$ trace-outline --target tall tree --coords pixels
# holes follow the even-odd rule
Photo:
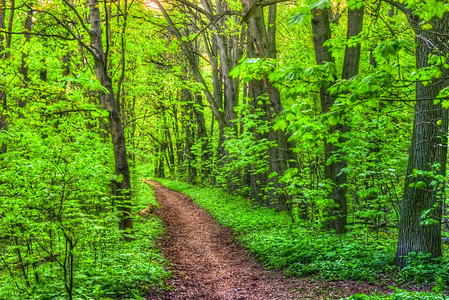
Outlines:
[[[415,34],[416,50],[416,66],[419,71],[432,66],[429,62],[431,57],[438,57],[441,74],[439,78],[420,78],[416,83],[416,94],[415,115],[404,190],[401,208],[401,214],[396,262],[397,266],[405,266],[409,253],[430,253],[432,257],[442,256],[441,241],[441,229],[442,209],[447,158],[448,111],[440,103],[435,105],[434,102],[441,91],[449,86],[449,71],[441,65],[447,64],[447,55],[449,51],[449,45],[445,37],[449,29],[449,13],[433,18],[426,23],[432,26],[423,28],[424,20],[415,14],[415,12],[398,3],[393,3],[405,13]]]
[[[276,40],[276,22],[277,8],[276,3],[255,1],[251,0],[241,0],[241,4],[246,12],[241,21],[247,23],[248,30],[247,43],[247,58],[275,59],[277,55]],[[248,95],[252,100],[251,106],[262,109],[265,113],[264,119],[272,124],[276,117],[284,110],[282,105],[279,90],[269,81],[267,73],[262,79],[255,79],[248,83]],[[289,166],[289,162],[296,164],[296,156],[291,149],[292,145],[288,140],[289,137],[284,130],[275,130],[271,128],[264,136],[259,134],[258,139],[266,139],[275,142],[275,146],[269,148],[269,171],[274,172],[279,176],[283,175]],[[250,177],[252,193],[252,197],[257,199],[261,185],[268,184],[268,177],[269,173],[263,174],[255,174]],[[271,204],[281,208],[285,208],[286,200],[275,193],[280,186],[275,175],[272,179],[275,188],[273,191],[270,203],[263,203],[264,201],[260,199],[261,204]],[[265,21],[264,6],[268,6],[267,21]],[[268,97],[268,101],[263,101],[264,96]]]
[[[22,77],[22,84],[25,89],[28,87],[30,79],[29,77],[28,58],[27,50],[23,50],[22,53],[21,61],[21,65],[19,71]],[[24,30],[25,44],[29,44],[31,40],[31,32],[33,24],[33,11],[29,9],[26,13],[26,17],[24,25]],[[24,108],[26,104],[26,100],[25,101],[24,98],[18,100],[18,103],[20,108]]]
[[[15,2],[16,1],[12,0],[10,4],[10,12],[8,20],[8,27],[5,22],[6,16],[6,0],[0,0],[0,61],[4,62],[10,56],[9,49],[11,47],[12,29],[14,19],[15,7]],[[7,110],[8,107],[7,102],[7,96],[8,82],[3,82],[0,85],[0,101],[1,105],[0,116],[0,131],[8,129]],[[0,154],[5,153],[7,149],[7,144],[3,142],[0,146]],[[3,76],[4,80],[7,76]]]
[[[201,0],[201,7],[190,1],[180,0],[175,3],[184,14],[193,18],[188,26],[184,28],[180,28],[173,23],[173,18],[159,0],[152,0],[159,8],[168,23],[168,28],[174,35],[181,44],[181,48],[184,54],[188,58],[188,62],[194,77],[203,87],[203,91],[208,101],[219,126],[219,152],[223,155],[223,149],[221,146],[224,140],[225,132],[225,128],[233,127],[231,120],[235,118],[234,107],[237,105],[239,93],[239,81],[228,76],[229,72],[238,62],[242,56],[243,51],[235,29],[231,29],[226,25],[226,20],[231,16],[239,13],[229,9],[229,4],[225,1],[218,1],[214,6],[210,0]],[[188,41],[188,36],[192,34],[203,37],[203,42],[202,46],[207,54],[209,64],[212,69],[212,89],[210,89],[207,81],[202,74],[198,58],[199,57],[198,44],[196,40]],[[233,37],[228,36],[230,29],[232,32]]]
[[[109,112],[109,127],[114,151],[115,165],[115,172],[118,179],[114,182],[115,186],[116,195],[119,200],[118,208],[121,213],[119,228],[123,230],[132,230],[133,226],[131,211],[132,206],[131,199],[131,184],[129,167],[127,157],[125,136],[121,119],[119,106],[114,93],[111,76],[108,71],[108,59],[103,47],[102,34],[101,17],[98,0],[89,0],[89,19],[91,28],[89,32],[91,41],[92,51],[94,58],[94,67],[97,78],[106,91],[100,91],[100,104]]]
[[[325,153],[324,176],[332,183],[331,190],[328,197],[333,200],[329,213],[327,224],[328,229],[334,230],[338,233],[342,233],[346,232],[347,216],[347,175],[343,170],[347,166],[340,144],[344,142],[342,135],[351,129],[345,123],[344,112],[342,111],[338,117],[338,124],[330,124],[329,135],[338,135],[337,143],[331,142],[325,139],[324,143]],[[332,35],[330,24],[329,8],[314,8],[312,11],[312,27],[316,60],[318,65],[329,63],[335,64],[335,60],[326,43],[331,39]],[[349,79],[358,74],[361,44],[358,42],[354,44],[346,47],[345,51],[342,74],[342,79]],[[347,39],[356,38],[362,31],[364,11],[364,6],[357,7],[355,2],[347,4],[355,6],[349,8],[348,16]],[[331,82],[320,88],[321,110],[322,114],[328,114],[330,111],[338,95],[332,95],[327,91],[333,83]]]

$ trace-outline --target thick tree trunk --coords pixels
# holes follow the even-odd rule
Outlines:
[[[397,253],[396,254],[396,264],[403,267],[406,263],[406,256],[412,252],[419,253],[430,253],[432,257],[438,257],[442,255],[441,242],[441,231],[442,205],[444,198],[444,183],[439,181],[436,176],[444,178],[446,174],[447,150],[448,111],[440,105],[434,105],[434,100],[442,89],[449,86],[449,73],[447,69],[441,68],[442,74],[441,78],[435,79],[427,86],[418,81],[416,85],[416,99],[414,124],[402,204]],[[418,69],[428,67],[428,59],[430,55],[441,55],[441,59],[446,60],[448,49],[446,35],[449,30],[449,14],[446,13],[443,19],[435,19],[431,21],[432,30],[422,30],[418,19],[410,12],[408,15],[410,23],[414,29],[418,47],[416,51],[416,64]]]
[[[119,108],[114,95],[111,78],[107,71],[107,63],[104,51],[101,32],[101,19],[98,0],[89,0],[89,14],[91,29],[90,33],[91,45],[94,50],[94,67],[97,78],[108,93],[100,91],[100,103],[109,113],[109,128],[112,140],[115,162],[115,171],[118,179],[115,183],[116,187],[116,197],[120,200],[118,208],[121,214],[120,216],[119,229],[132,231],[133,225],[131,211],[131,189],[129,165],[127,160],[125,136],[119,112]]]

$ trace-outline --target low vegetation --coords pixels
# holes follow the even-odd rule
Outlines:
[[[166,262],[155,246],[155,241],[163,232],[162,222],[155,216],[150,214],[144,218],[137,216],[138,209],[150,204],[157,205],[152,191],[142,182],[135,180],[135,213],[134,232],[132,240],[127,242],[117,227],[118,220],[116,210],[110,205],[113,200],[102,188],[99,175],[105,170],[99,165],[92,165],[92,161],[82,153],[73,157],[66,156],[66,160],[55,158],[47,164],[33,151],[35,161],[24,161],[25,166],[15,163],[22,173],[17,173],[14,185],[22,194],[3,199],[13,199],[17,205],[3,205],[0,209],[0,299],[106,299],[135,298],[163,288],[163,280],[170,275],[164,268]],[[47,191],[49,199],[59,197],[58,205],[52,206],[46,201],[37,201],[45,197],[32,198],[33,186],[38,184],[42,191]],[[64,181],[64,189],[58,189],[51,184],[58,180]],[[6,187],[14,183],[4,180],[2,194],[7,194]],[[98,174],[95,178],[86,175],[91,173],[95,166]],[[30,176],[30,171],[40,175],[46,169],[46,176]],[[25,171],[28,164],[34,165],[33,170]],[[29,180],[18,181],[22,175]],[[9,193],[15,193],[15,189],[9,189]],[[80,190],[78,184],[85,188]],[[62,169],[65,173],[59,174]]]

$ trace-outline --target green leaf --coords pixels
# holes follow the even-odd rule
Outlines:
[[[290,16],[287,22],[289,26],[290,25],[301,24],[307,22],[311,18],[311,14],[303,11],[302,11],[294,13]]]
[[[332,5],[331,1],[327,0],[318,0],[320,1],[316,1],[310,5],[309,6],[310,9],[317,9],[322,10],[326,9]]]
[[[366,1],[358,0],[349,0],[348,2],[348,6],[351,10],[358,9],[359,9],[364,6],[365,2]]]
[[[116,178],[116,182],[119,183],[121,183],[122,182],[124,178],[123,174],[119,174]]]
[[[328,118],[328,121],[331,126],[333,126],[337,125],[338,121],[338,120],[334,114],[330,114]]]
[[[447,7],[445,6],[444,2],[434,0],[430,0],[425,3],[425,5],[424,9],[428,10],[429,14],[429,17],[435,16],[441,19],[442,19]]]

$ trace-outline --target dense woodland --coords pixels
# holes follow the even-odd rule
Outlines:
[[[216,187],[267,213],[287,217],[288,227],[300,229],[310,237],[343,240],[361,254],[365,249],[371,260],[390,267],[391,277],[408,282],[433,284],[438,292],[445,289],[449,279],[445,240],[449,237],[446,181],[449,93],[449,2],[441,0],[344,0],[174,0],[168,1],[100,0],[0,0],[0,299],[92,299],[135,297],[161,285],[166,274],[163,258],[152,245],[163,229],[157,217],[143,222],[136,213],[144,207],[149,196],[142,189],[141,177],[178,179],[198,186]],[[377,280],[384,269],[373,275],[350,274],[341,279]],[[271,265],[283,269],[298,263],[301,259],[289,253],[290,265]],[[318,265],[314,271],[292,271],[292,275],[322,274]],[[330,260],[348,254],[335,252]]]

